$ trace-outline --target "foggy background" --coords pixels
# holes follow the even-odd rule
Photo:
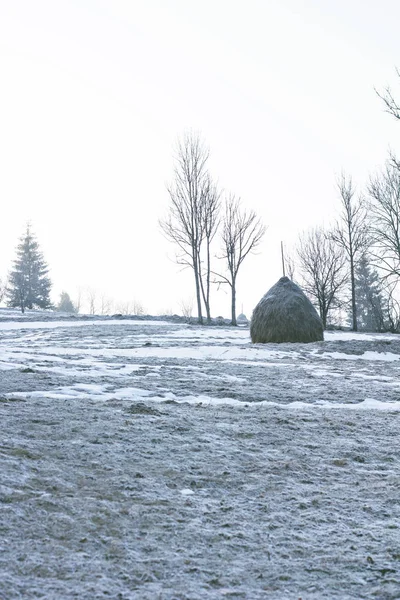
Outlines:
[[[396,1],[370,2],[344,2],[280,0],[239,2],[233,1],[88,1],[0,1],[0,112],[1,194],[0,277],[10,269],[18,241],[29,219],[50,269],[55,303],[63,289],[75,299],[80,290],[91,289],[118,302],[140,301],[147,313],[180,312],[180,302],[194,296],[193,274],[174,263],[175,248],[163,238],[157,221],[166,214],[169,202],[166,186],[173,178],[173,144],[189,129],[199,133],[211,150],[209,169],[221,188],[242,198],[244,207],[254,209],[268,228],[257,255],[246,258],[238,278],[238,313],[242,308],[249,315],[262,294],[281,276],[280,240],[289,248],[304,229],[333,221],[340,204],[335,181],[343,168],[360,190],[398,144],[397,124],[385,111],[373,88],[398,85],[394,66],[400,66],[399,7]],[[213,290],[212,313],[229,316],[230,303],[229,290]]]

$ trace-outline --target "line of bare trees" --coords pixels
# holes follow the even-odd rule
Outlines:
[[[370,178],[364,194],[357,194],[351,178],[343,173],[338,179],[337,186],[340,203],[339,213],[335,223],[331,229],[316,228],[301,235],[293,256],[289,259],[289,270],[296,271],[297,278],[319,309],[323,324],[327,325],[329,314],[335,309],[349,314],[352,328],[355,332],[362,325],[374,323],[374,328],[400,331],[400,161],[391,153],[384,168]],[[386,109],[396,120],[400,122],[400,108],[390,89],[386,88],[383,93],[377,93],[383,101]],[[374,317],[373,322],[366,317],[367,303]]]
[[[141,316],[146,312],[144,306],[139,300],[135,299],[131,301],[117,302],[103,292],[91,287],[80,287],[73,301],[69,294],[63,291],[60,296],[60,300],[56,307],[57,310],[64,312],[79,313],[83,310],[88,314],[93,315],[110,315],[114,313],[119,314]]]
[[[159,222],[163,235],[176,246],[176,263],[193,270],[198,323],[203,323],[203,306],[205,310],[207,323],[211,323],[211,284],[228,284],[231,292],[231,323],[236,326],[236,301],[238,272],[245,258],[257,248],[265,232],[265,228],[254,211],[247,211],[242,208],[240,199],[231,194],[223,198],[220,190],[208,171],[209,150],[202,141],[199,135],[188,131],[178,142],[176,151],[173,183],[167,187],[170,201],[166,217]],[[220,254],[213,254],[212,247],[219,232]],[[223,270],[213,267],[214,259],[224,260]]]
[[[317,305],[324,325],[328,323],[328,316],[334,308],[350,315],[352,329],[356,331],[363,322],[362,315],[358,315],[361,302],[357,295],[362,296],[364,292],[360,291],[361,267],[370,269],[371,284],[379,288],[382,317],[376,321],[381,329],[398,330],[400,326],[400,304],[399,300],[400,266],[400,170],[391,160],[381,172],[370,178],[365,196],[356,197],[354,188],[350,178],[343,176],[338,180],[338,189],[341,202],[339,217],[332,229],[316,228],[301,235],[292,260],[296,266],[299,282]],[[370,290],[370,309],[376,311],[377,291],[373,301]]]

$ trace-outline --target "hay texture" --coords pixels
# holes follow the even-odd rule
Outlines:
[[[282,277],[262,298],[255,308],[251,320],[250,331],[252,343],[272,343],[295,342],[308,343],[323,340],[323,324],[316,310],[299,286],[286,277]]]

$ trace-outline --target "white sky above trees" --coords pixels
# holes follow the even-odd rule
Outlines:
[[[247,258],[238,279],[238,307],[249,315],[262,294],[281,276],[280,239],[290,246],[305,228],[332,222],[339,204],[334,177],[344,168],[362,191],[369,176],[384,163],[389,148],[399,150],[400,124],[387,115],[373,89],[389,84],[400,101],[400,81],[394,69],[400,65],[400,4],[394,0],[369,1],[353,0],[249,0],[245,3],[232,0],[74,0],[0,0],[0,121],[1,197],[0,275],[5,275],[14,257],[17,241],[29,219],[51,270],[54,301],[64,289],[74,298],[79,288],[91,287],[119,302],[139,300],[149,312],[180,311],[179,302],[195,295],[191,271],[182,272],[174,262],[174,247],[163,238],[157,223],[169,207],[166,184],[172,178],[174,142],[188,128],[199,131],[211,149],[210,170],[223,188],[242,197],[244,206],[255,209],[269,229],[258,255]],[[212,313],[229,316],[229,294],[227,288],[213,294]]]

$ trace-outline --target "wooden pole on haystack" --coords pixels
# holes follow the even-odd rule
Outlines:
[[[283,275],[285,278],[285,261],[284,256],[283,241],[281,241],[281,249],[282,265]]]

